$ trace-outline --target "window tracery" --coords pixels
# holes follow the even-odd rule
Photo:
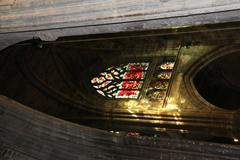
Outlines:
[[[138,98],[143,85],[144,80],[149,66],[149,62],[143,62],[139,63],[129,63],[126,65],[121,65],[117,67],[111,67],[107,69],[106,70],[106,71],[101,73],[97,76],[92,79],[91,82],[96,89],[98,93],[104,96],[112,98],[129,98],[136,99]]]
[[[116,99],[126,98],[127,99],[138,99],[142,92],[144,83],[150,64],[149,62],[137,62],[135,63],[129,63],[125,65],[123,64],[119,66],[115,67],[115,66],[110,67],[103,72],[92,78],[91,82],[96,91],[103,96]],[[145,93],[142,97],[147,98],[151,100],[163,101],[165,99],[172,75],[173,70],[175,63],[175,59],[171,58],[171,60],[164,60],[156,64],[153,72],[149,79],[150,83],[144,87]]]
[[[174,59],[170,61],[166,60],[158,64],[155,70],[153,75],[150,80],[151,81],[146,94],[146,98],[150,100],[155,100],[162,101],[165,99],[166,95],[170,82],[170,81],[175,63]]]

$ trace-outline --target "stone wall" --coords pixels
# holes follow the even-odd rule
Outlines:
[[[10,45],[23,40],[30,39],[34,36],[40,37],[44,40],[54,40],[62,36],[80,35],[104,33],[109,33],[127,31],[131,31],[155,29],[159,29],[173,27],[183,27],[203,24],[239,21],[240,7],[240,0],[229,0],[225,1],[213,0],[157,0],[125,0],[121,1],[115,0],[104,0],[100,1],[96,0],[71,0],[67,1],[61,0],[47,0],[43,1],[25,0],[14,0],[10,1],[2,0],[0,2],[0,50]]]

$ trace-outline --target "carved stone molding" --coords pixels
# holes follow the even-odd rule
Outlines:
[[[211,52],[206,54],[191,65],[189,65],[189,69],[187,71],[184,75],[184,86],[186,90],[188,95],[191,99],[193,104],[195,104],[195,106],[198,106],[204,108],[209,108],[211,111],[211,108],[218,108],[219,112],[220,111],[224,110],[210,103],[204,99],[202,97],[198,92],[193,82],[193,79],[195,76],[199,71],[210,63],[219,58],[223,56],[230,55],[228,54],[238,53],[240,49],[240,46],[236,45],[233,45],[231,46],[216,48],[212,51]],[[231,113],[233,112],[229,111],[230,114],[233,114]]]
[[[67,2],[62,0],[57,1],[49,0],[42,2],[38,2],[31,0],[18,0],[10,7],[0,6],[1,21],[0,30],[0,50],[10,45],[24,40],[31,39],[35,36],[39,36],[44,40],[54,40],[59,37],[65,36],[120,32],[125,31],[138,31],[176,27],[181,27],[206,24],[230,22],[237,21],[239,20],[240,4],[240,0],[214,1],[204,0],[200,2],[196,0],[167,0],[145,0],[140,2],[136,0],[134,1],[127,1],[105,0],[100,2],[95,0],[91,1],[82,1],[72,0]]]

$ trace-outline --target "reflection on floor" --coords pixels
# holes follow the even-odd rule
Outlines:
[[[194,28],[174,29],[133,33],[123,33],[111,35],[100,35],[80,37],[67,37],[61,38],[55,42],[46,42],[26,41],[1,51],[0,63],[1,67],[0,74],[0,93],[5,95],[36,110],[76,123],[106,130],[118,134],[126,134],[130,136],[149,136],[208,141],[223,143],[239,144],[238,139],[240,138],[239,129],[234,117],[238,112],[238,100],[234,101],[233,107],[227,108],[227,104],[220,99],[225,97],[214,97],[215,90],[214,86],[215,82],[219,85],[229,89],[233,86],[234,91],[227,91],[231,98],[239,99],[239,94],[236,90],[239,83],[237,77],[240,73],[232,74],[228,73],[228,81],[231,81],[231,86],[219,83],[222,79],[214,74],[218,69],[220,62],[213,65],[207,65],[207,69],[203,68],[208,57],[213,52],[225,47],[237,50],[239,43],[240,32],[236,28],[224,31],[224,28],[239,26],[239,24],[222,24],[213,26],[202,26]],[[194,74],[187,74],[200,60],[202,64],[197,67]],[[222,66],[222,70],[227,69],[228,65],[233,60],[228,60],[226,65]],[[229,94],[235,92],[238,94]]]

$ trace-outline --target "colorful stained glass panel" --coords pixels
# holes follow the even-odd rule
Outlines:
[[[140,91],[136,90],[119,90],[116,95],[116,98],[132,98],[137,99],[140,93]]]
[[[150,83],[152,84],[150,84],[152,88],[164,90],[167,89],[169,82],[167,81],[162,81],[156,80],[152,82]]]
[[[112,67],[108,68],[105,72],[100,73],[98,77],[94,77],[91,81],[91,84],[92,82],[94,88],[96,88],[98,93],[104,96],[106,96],[112,98],[130,98],[137,99],[139,95],[143,85],[143,81],[146,75],[146,72],[149,66],[149,63],[145,62],[141,62],[143,63],[129,63],[126,65],[121,65],[117,67]]]
[[[160,67],[161,69],[166,70],[172,70],[174,66],[174,62],[165,62],[161,64]]]
[[[145,62],[141,63],[130,63],[127,65],[123,67],[127,69],[126,70],[132,71],[143,70],[147,70],[149,66],[149,63],[143,63]]]
[[[119,89],[133,89],[133,90],[137,89],[141,89],[143,82],[144,81],[125,81],[121,82],[121,83],[117,85]]]
[[[166,91],[156,90],[149,90],[147,94],[147,96],[149,99],[162,100],[165,98]]]
[[[146,72],[142,71],[127,71],[129,72],[125,72],[122,76],[123,79],[130,79],[128,80],[137,79],[144,79],[145,75]]]
[[[170,79],[171,77],[172,72],[170,71],[163,71],[165,72],[160,72],[157,76],[158,78],[163,79]]]

